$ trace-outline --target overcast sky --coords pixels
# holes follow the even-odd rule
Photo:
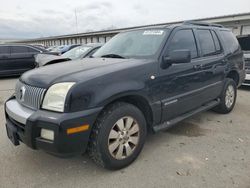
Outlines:
[[[0,0],[0,38],[32,38],[59,35],[68,34],[79,32],[93,31],[106,29],[128,27],[133,26],[167,22],[217,16],[241,13],[250,12],[250,0],[122,0],[63,0],[58,1],[53,0]],[[78,29],[76,28],[75,13],[75,9],[78,20]]]

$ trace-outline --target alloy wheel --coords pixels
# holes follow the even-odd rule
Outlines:
[[[128,157],[133,153],[139,142],[140,133],[139,126],[137,122],[134,118],[130,117],[124,117],[120,119],[113,125],[108,138],[108,148],[110,153],[115,159],[120,160],[124,159]]]

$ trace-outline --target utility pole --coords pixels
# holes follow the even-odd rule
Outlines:
[[[77,12],[76,7],[75,9],[75,16],[76,30],[76,34],[78,34],[78,25]]]

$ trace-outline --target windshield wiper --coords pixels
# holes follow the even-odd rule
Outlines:
[[[124,59],[126,58],[122,56],[117,54],[108,54],[100,56],[103,58],[119,58]]]

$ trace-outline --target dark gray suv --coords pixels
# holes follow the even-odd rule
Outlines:
[[[142,150],[148,131],[156,132],[167,129],[179,122],[195,114],[211,109],[219,113],[230,113],[234,107],[237,95],[237,86],[241,85],[245,77],[243,54],[237,40],[231,31],[221,26],[202,23],[190,23],[161,27],[142,28],[121,33],[115,36],[95,53],[92,58],[86,58],[72,62],[66,62],[47,66],[29,71],[21,76],[17,84],[15,93],[5,104],[7,135],[16,146],[21,142],[34,149],[41,149],[56,155],[71,155],[88,151],[90,157],[101,166],[111,169],[118,169],[126,166],[133,162]]]

